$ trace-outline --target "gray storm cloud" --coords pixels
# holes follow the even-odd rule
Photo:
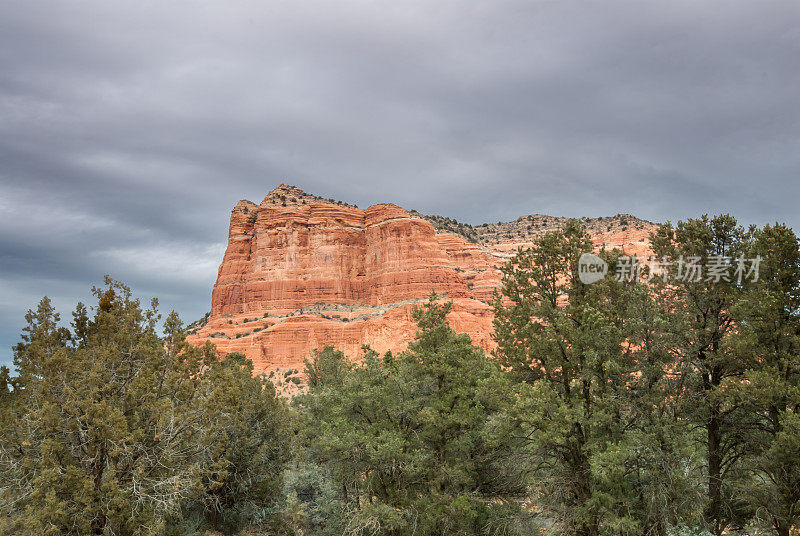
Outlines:
[[[798,227],[800,112],[800,5],[796,2],[451,2],[143,2],[127,4],[95,0],[77,3],[14,1],[0,3],[0,362],[8,362],[26,311],[47,293],[66,314],[106,272],[192,320],[208,311],[211,287],[226,239],[228,212],[239,198],[259,199],[281,181],[315,193],[365,205],[385,201],[474,223],[511,219],[526,213],[597,217],[626,211],[654,221],[675,220],[705,213],[730,212],[746,223],[786,222]]]

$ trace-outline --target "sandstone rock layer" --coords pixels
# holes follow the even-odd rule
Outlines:
[[[404,350],[416,331],[411,312],[432,290],[454,302],[449,318],[453,329],[470,334],[475,344],[491,351],[492,313],[490,303],[494,289],[501,283],[498,268],[520,246],[530,246],[529,237],[478,244],[457,233],[438,230],[420,215],[391,204],[380,204],[364,209],[311,196],[294,187],[281,185],[258,204],[240,200],[231,213],[228,245],[213,289],[211,310],[207,322],[188,339],[196,345],[211,339],[223,353],[239,351],[253,360],[256,373],[301,371],[303,361],[313,349],[332,344],[355,359],[365,343],[379,352]],[[652,224],[623,231],[612,226],[593,236],[597,246],[621,247],[631,253],[644,254]]]

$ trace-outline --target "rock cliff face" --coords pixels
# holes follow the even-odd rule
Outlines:
[[[536,236],[564,222],[550,217],[545,225],[534,226],[522,218],[509,224],[494,224],[490,229],[437,224],[437,218],[410,212],[391,204],[381,204],[362,209],[307,194],[296,188],[282,184],[258,205],[242,200],[232,210],[228,244],[213,291],[211,311],[203,325],[196,328],[189,341],[199,344],[209,339],[223,352],[241,351],[253,360],[257,374],[262,372],[288,378],[301,372],[303,361],[313,349],[332,344],[354,358],[360,354],[363,343],[378,351],[403,351],[416,330],[411,311],[433,290],[454,302],[449,318],[454,330],[469,333],[476,344],[490,351],[492,323],[491,298],[501,279],[497,268],[520,246],[528,245]],[[627,216],[626,226],[612,219],[593,230],[594,242],[640,254],[647,250],[647,235],[655,225]],[[477,239],[464,232],[465,227],[476,230]]]

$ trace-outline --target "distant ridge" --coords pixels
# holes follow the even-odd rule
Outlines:
[[[590,234],[619,231],[636,230],[642,230],[653,227],[654,223],[629,214],[619,214],[607,217],[589,218],[572,218],[535,214],[523,216],[511,222],[486,223],[475,226],[459,222],[454,219],[436,215],[426,215],[412,211],[430,222],[437,231],[453,232],[460,235],[472,243],[489,246],[509,242],[530,242],[548,232],[562,228],[568,221],[577,221],[583,225]]]

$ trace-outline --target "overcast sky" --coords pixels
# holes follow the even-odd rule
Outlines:
[[[627,212],[655,221],[675,220],[707,213],[731,212],[744,223],[786,222],[800,228],[800,1],[570,1],[524,2],[232,1],[48,2],[9,0],[0,2],[0,364],[9,362],[27,310],[48,294],[66,316],[107,273],[128,283],[141,297],[159,296],[164,310],[175,309],[189,322],[209,311],[211,288],[224,250],[230,209],[242,197],[257,202],[280,182],[363,206],[383,201],[472,223],[513,219],[528,213],[595,217]]]

